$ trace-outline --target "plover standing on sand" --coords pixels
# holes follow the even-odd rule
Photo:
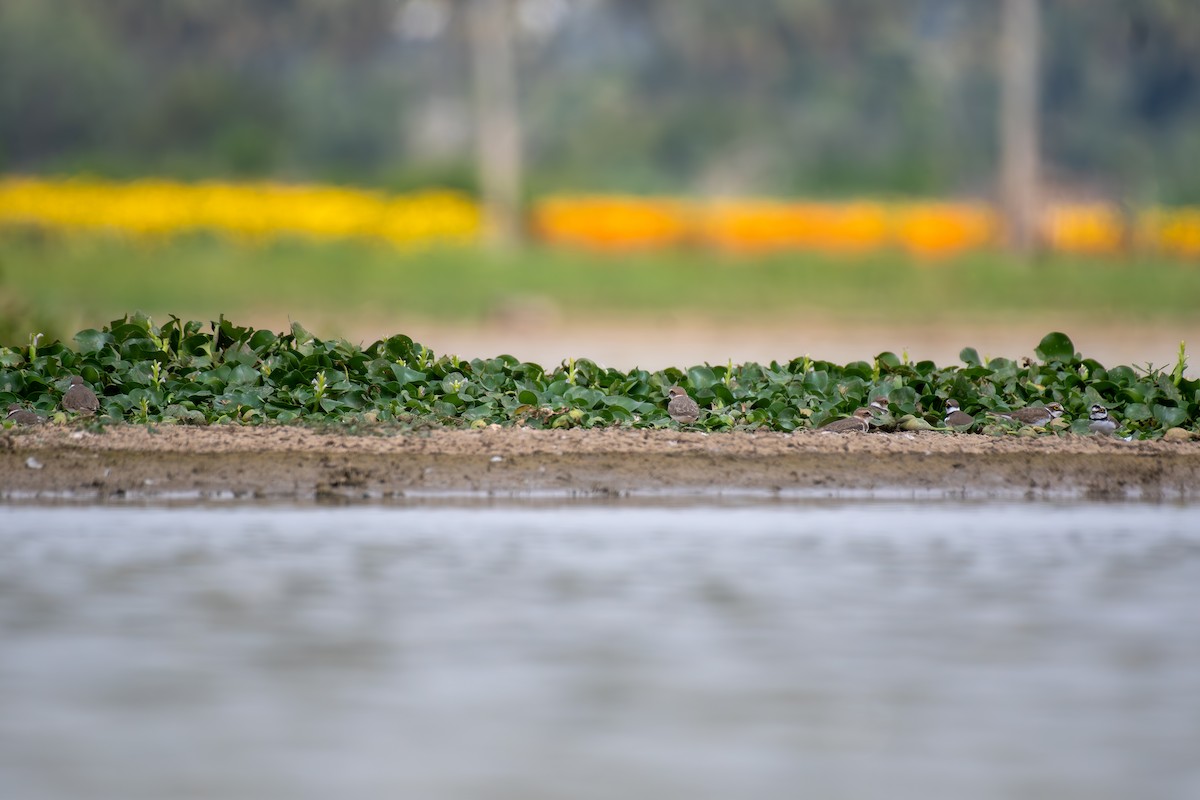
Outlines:
[[[959,402],[952,398],[948,398],[945,403],[945,409],[947,413],[944,422],[947,427],[956,427],[973,425],[975,421],[973,416],[962,411]]]
[[[695,422],[699,416],[699,406],[688,394],[683,387],[676,385],[668,389],[669,400],[667,410],[670,417],[681,424],[689,424]]]
[[[1053,419],[1062,416],[1065,410],[1059,402],[1052,402],[1042,406],[1030,406],[1013,410],[1009,412],[996,412],[995,415],[1002,418],[1015,420],[1025,425],[1040,426],[1047,424]]]
[[[85,415],[95,414],[99,409],[99,402],[97,396],[86,384],[81,376],[75,375],[70,380],[70,384],[62,399],[62,407],[69,411]]]
[[[1094,404],[1090,407],[1089,420],[1089,430],[1094,433],[1109,435],[1113,434],[1117,427],[1117,422],[1112,419],[1107,408],[1099,404]]]

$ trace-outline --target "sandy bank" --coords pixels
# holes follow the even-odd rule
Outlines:
[[[346,435],[285,426],[204,428],[119,426],[97,433],[48,427],[0,433],[0,499],[16,501],[168,499],[179,498],[310,500],[399,499],[463,493],[491,496],[631,496],[664,494],[761,493],[765,495],[1000,498],[1055,497],[1200,499],[1200,443],[1129,442],[1093,437],[995,437],[940,433],[849,434],[705,433],[623,429],[550,431],[510,428]]]

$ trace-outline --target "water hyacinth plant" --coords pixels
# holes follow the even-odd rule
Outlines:
[[[76,334],[73,348],[59,341],[0,348],[0,408],[15,402],[53,416],[70,375],[81,375],[96,391],[102,407],[93,424],[120,421],[143,423],[335,423],[352,427],[434,425],[474,428],[494,424],[540,428],[620,426],[658,428],[673,426],[664,406],[668,387],[683,385],[703,409],[696,430],[797,430],[815,428],[886,394],[892,418],[911,415],[939,428],[947,397],[956,399],[977,418],[1023,406],[1059,402],[1067,409],[1063,421],[1049,427],[1051,433],[1087,433],[1089,406],[1102,403],[1120,420],[1122,435],[1155,439],[1174,426],[1195,430],[1200,414],[1200,381],[1184,378],[1181,366],[1170,372],[1121,366],[1109,368],[1077,354],[1069,337],[1059,332],[1045,336],[1036,349],[1037,360],[982,359],[973,347],[961,351],[962,365],[945,367],[884,352],[873,360],[840,365],[803,356],[787,362],[703,365],[654,371],[608,369],[582,357],[550,369],[506,355],[485,359],[438,355],[401,334],[361,347],[340,339],[321,340],[296,323],[284,334],[238,326],[223,318],[209,324],[172,318],[161,327],[140,313]]]

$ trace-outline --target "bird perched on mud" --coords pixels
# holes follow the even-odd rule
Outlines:
[[[962,411],[959,403],[956,399],[950,398],[945,401],[946,418],[943,423],[948,427],[972,426],[976,421],[973,416]]]
[[[1062,416],[1065,410],[1059,402],[1052,402],[1044,406],[1031,406],[1018,409],[1008,412],[997,412],[996,416],[1017,421],[1024,425],[1041,426],[1047,424],[1053,419]]]
[[[39,424],[45,421],[45,418],[30,410],[23,407],[18,404],[12,404],[8,407],[5,420],[11,421],[18,425],[32,425]]]
[[[818,431],[839,433],[848,432],[865,432],[869,430],[872,414],[870,408],[860,407],[854,411],[851,417],[841,419],[830,422],[820,427]]]
[[[1114,433],[1117,427],[1117,422],[1112,419],[1107,408],[1099,404],[1094,404],[1090,407],[1089,420],[1089,429],[1091,432],[1105,435],[1110,435]]]
[[[695,422],[699,416],[699,406],[688,394],[682,386],[674,385],[668,391],[669,400],[667,410],[670,417],[677,422],[683,424],[689,424]]]
[[[70,384],[61,401],[63,408],[74,413],[85,415],[95,414],[99,409],[99,402],[96,395],[81,376],[75,375],[70,380]]]

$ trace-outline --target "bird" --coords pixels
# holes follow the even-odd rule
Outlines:
[[[997,412],[996,416],[1017,421],[1025,425],[1041,426],[1058,417],[1062,416],[1064,412],[1063,406],[1057,402],[1052,402],[1044,406],[1030,406],[1007,412]]]
[[[45,422],[44,418],[36,413],[17,404],[12,404],[8,407],[5,419],[12,421],[18,425],[33,425]]]
[[[883,413],[887,413],[889,409],[889,402],[887,396],[877,396],[871,400],[869,406],[873,411],[877,411]]]
[[[667,410],[670,417],[677,422],[684,424],[694,423],[699,418],[699,406],[688,394],[682,386],[674,385],[668,391],[669,400]]]
[[[97,396],[86,384],[81,376],[76,375],[71,377],[69,386],[62,399],[62,407],[68,411],[90,416],[99,410],[99,402]]]
[[[952,427],[969,426],[974,424],[975,420],[973,416],[961,410],[959,402],[952,398],[948,398],[945,403],[946,415],[944,423],[947,427]]]
[[[1107,408],[1099,404],[1094,404],[1090,407],[1089,420],[1089,430],[1094,433],[1109,435],[1113,434],[1117,427],[1117,422],[1112,419]]]
[[[872,416],[870,408],[860,407],[853,412],[852,416],[827,423],[817,430],[824,432],[842,433],[847,432],[867,432],[870,426],[869,422]]]

